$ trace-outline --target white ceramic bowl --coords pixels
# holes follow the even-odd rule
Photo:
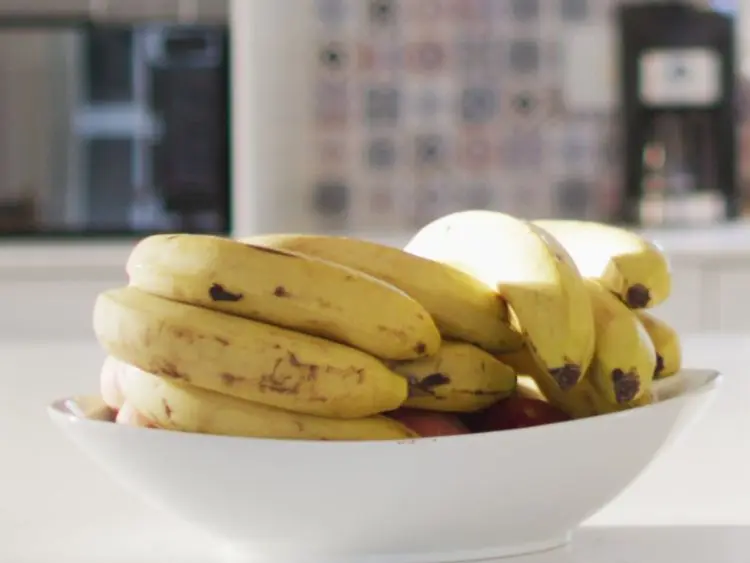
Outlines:
[[[57,401],[48,408],[53,421],[79,447],[124,485],[231,544],[235,551],[253,561],[337,563],[399,563],[463,561],[535,552],[566,544],[574,528],[613,499],[706,407],[720,379],[716,371],[687,370],[659,385],[659,403],[621,413],[527,429],[399,442],[314,442],[220,437],[122,426],[98,420],[104,405],[96,398],[70,398]]]

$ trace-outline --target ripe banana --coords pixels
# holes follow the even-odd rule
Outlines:
[[[483,409],[510,395],[515,387],[515,372],[485,351],[471,344],[449,341],[445,341],[436,355],[426,358],[405,362],[394,362],[390,364],[391,369],[406,378],[410,384],[410,394],[404,406],[418,409],[449,412],[471,412]]]
[[[533,222],[551,233],[569,252],[583,276],[598,280],[605,287],[614,293],[631,308],[637,309],[654,307],[665,300],[671,292],[671,275],[669,263],[665,255],[655,244],[632,232],[621,228],[594,222],[567,220],[543,220]]]
[[[628,403],[639,398],[650,389],[656,365],[656,353],[651,339],[636,315],[611,292],[596,281],[589,279],[584,281],[591,299],[596,330],[596,341],[594,357],[588,375],[590,382],[611,404]]]
[[[384,281],[402,290],[422,304],[433,318],[443,336],[450,339],[471,343],[491,352],[500,352],[521,348],[522,337],[509,326],[507,304],[499,298],[496,289],[453,267],[417,256],[396,248],[352,238],[320,235],[279,234],[257,236],[244,240],[248,242],[316,257],[361,271]]]
[[[577,315],[586,315],[588,320],[582,322],[578,320],[568,327],[567,332],[571,349],[580,350],[580,355],[582,359],[583,373],[580,378],[583,378],[593,359],[595,348],[595,329],[592,305],[587,293],[582,276],[572,258],[557,240],[545,230],[529,222],[533,231],[544,240],[559,262],[560,271],[571,300],[577,304]],[[537,365],[541,363],[535,350],[534,341],[530,341],[532,356],[536,358]]]
[[[677,373],[682,368],[682,351],[680,339],[676,330],[664,321],[644,311],[637,311],[636,313],[641,323],[649,335],[656,351],[656,366],[654,374],[654,378],[663,378],[671,376]]]
[[[121,377],[121,386],[129,404],[144,417],[164,429],[218,435],[265,438],[311,440],[383,440],[413,438],[418,436],[396,420],[380,415],[350,420],[332,419],[287,411],[201,389],[175,380],[168,380],[145,372],[132,366],[126,366]]]
[[[97,297],[94,312],[94,330],[99,341],[108,353],[125,362],[153,374],[187,382],[198,387],[284,409],[334,418],[357,418],[398,408],[407,399],[408,385],[404,379],[391,371],[379,360],[363,352],[328,340],[154,296],[133,287],[105,291]]]
[[[573,418],[585,418],[618,412],[651,404],[656,401],[654,395],[650,390],[637,399],[630,402],[616,405],[606,400],[585,376],[574,388],[564,392],[554,389],[551,395],[545,395],[539,388],[534,379],[529,376],[518,375],[518,394],[522,396],[547,401]]]
[[[588,382],[584,385],[585,376],[575,385],[564,390],[544,375],[543,369],[535,359],[533,353],[527,345],[521,350],[497,355],[498,359],[515,370],[517,374],[518,393],[522,396],[544,399],[573,418],[583,418],[596,415],[597,411]]]
[[[593,352],[594,327],[590,301],[581,278],[563,249],[545,232],[529,223],[498,212],[486,211],[465,211],[448,215],[429,224],[416,234],[406,247],[407,252],[452,265],[472,275],[485,284],[496,288],[509,305],[511,326],[525,338],[525,348],[539,366],[533,375],[547,380],[542,385],[568,389],[575,385],[589,366]]]
[[[131,253],[127,265],[131,285],[146,292],[176,301],[199,306],[323,337],[358,348],[380,358],[396,360],[414,359],[435,353],[440,346],[440,335],[434,321],[422,305],[402,291],[383,281],[358,271],[312,257],[207,235],[176,234],[151,236],[142,240]]]

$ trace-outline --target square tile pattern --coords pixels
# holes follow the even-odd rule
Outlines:
[[[567,111],[561,91],[560,42],[566,23],[607,23],[617,0],[308,0],[315,5],[318,53],[314,75],[316,102],[312,108],[317,135],[315,180],[311,186],[311,209],[325,225],[337,220],[359,228],[414,228],[441,214],[466,207],[498,209],[528,217],[555,215],[586,218],[605,218],[612,208],[612,176],[619,170],[612,160],[612,115],[594,110],[587,115]]]

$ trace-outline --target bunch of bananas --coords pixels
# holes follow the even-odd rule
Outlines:
[[[671,274],[667,258],[656,245],[627,230],[592,222],[562,220],[524,221],[499,213],[487,211],[466,211],[445,216],[424,227],[405,248],[409,252],[452,265],[496,288],[509,306],[511,326],[524,337],[521,349],[498,354],[498,358],[518,372],[519,390],[546,401],[572,417],[579,418],[609,413],[653,402],[652,380],[673,375],[681,368],[681,349],[677,332],[663,321],[643,310],[661,304],[671,292]]]
[[[523,391],[530,392],[572,417],[591,416],[650,402],[652,377],[673,375],[680,367],[679,340],[670,326],[636,308],[655,305],[668,296],[670,275],[664,255],[652,245],[627,231],[592,223],[528,222],[495,212],[469,211],[449,215],[425,226],[403,250],[352,238],[296,234],[258,236],[241,240],[194,234],[155,235],[144,239],[133,250],[127,262],[128,286],[99,294],[92,319],[97,339],[109,355],[101,373],[102,397],[117,413],[118,422],[182,431],[235,436],[317,440],[402,440],[430,433],[430,413],[466,414],[484,411]]]

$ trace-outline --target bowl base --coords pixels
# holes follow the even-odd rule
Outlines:
[[[570,542],[572,533],[568,533],[554,538],[516,545],[497,546],[480,549],[444,552],[397,553],[383,554],[376,553],[368,554],[338,554],[334,555],[323,553],[311,555],[302,551],[263,553],[254,552],[251,547],[228,546],[225,553],[225,563],[462,563],[488,561],[504,559],[503,563],[512,563],[516,557],[522,558],[524,563],[553,563],[559,560],[555,552],[566,547]],[[528,557],[536,554],[539,557]],[[549,557],[543,555],[549,553]]]

